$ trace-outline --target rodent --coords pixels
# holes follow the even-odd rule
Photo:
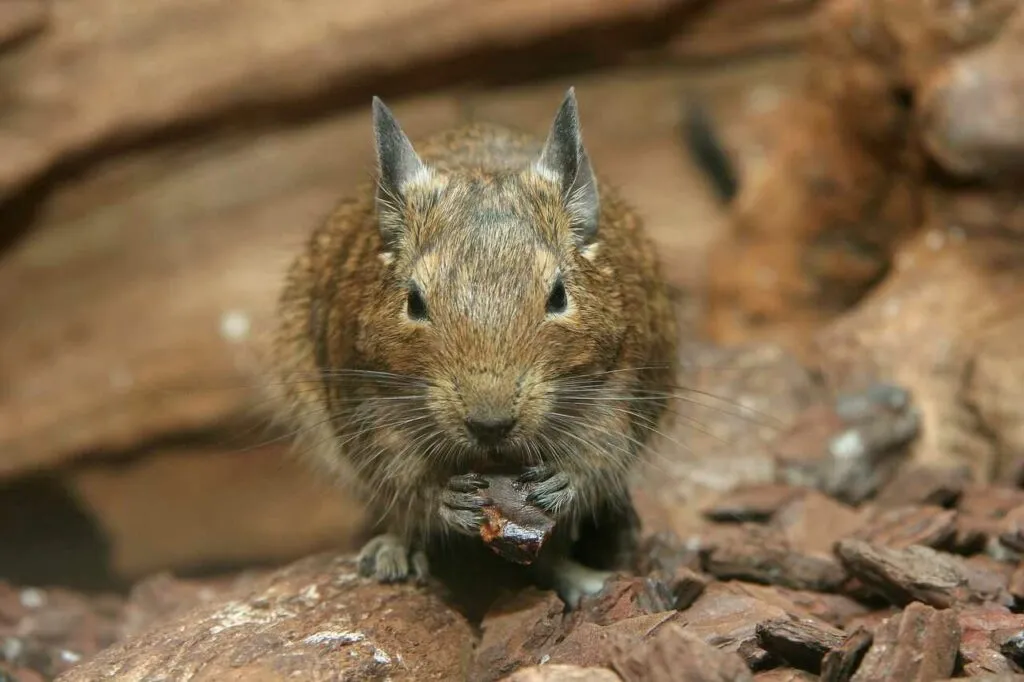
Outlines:
[[[498,125],[474,123],[412,143],[386,105],[375,96],[372,105],[377,177],[351,193],[316,230],[291,266],[281,294],[270,360],[275,395],[285,420],[303,434],[299,446],[321,468],[358,491],[388,530],[362,547],[360,570],[385,582],[425,576],[430,567],[423,549],[433,538],[477,536],[485,492],[479,471],[505,468],[537,484],[530,501],[556,519],[572,542],[582,524],[603,509],[632,509],[627,478],[664,415],[675,377],[677,332],[675,313],[654,247],[637,213],[595,174],[583,142],[574,88],[569,88],[545,138]],[[606,575],[563,555],[539,567],[568,602],[599,589]]]

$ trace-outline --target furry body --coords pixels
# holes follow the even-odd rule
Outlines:
[[[390,531],[363,549],[365,570],[386,581],[427,570],[419,549],[436,536],[477,534],[482,500],[477,472],[502,469],[540,481],[533,502],[554,516],[562,528],[575,529],[607,508],[630,507],[626,478],[663,415],[674,380],[677,325],[654,249],[634,211],[593,175],[580,136],[574,96],[570,90],[547,139],[493,125],[475,125],[442,133],[412,145],[379,99],[374,108],[379,180],[355,190],[314,233],[289,272],[279,304],[279,325],[271,358],[278,402],[284,407],[284,417],[302,433],[301,448],[324,470],[361,494]]]

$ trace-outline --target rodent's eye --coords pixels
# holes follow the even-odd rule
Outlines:
[[[553,285],[547,301],[546,310],[548,314],[560,314],[565,313],[568,305],[567,294],[562,278],[559,276],[555,281]]]
[[[411,285],[408,291],[406,305],[407,314],[410,319],[422,321],[428,318],[427,306],[422,294],[415,285]]]

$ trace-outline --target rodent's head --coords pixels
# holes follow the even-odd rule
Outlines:
[[[544,446],[564,440],[572,409],[559,410],[559,395],[575,386],[578,407],[581,381],[613,366],[624,331],[615,275],[599,256],[600,207],[597,183],[582,141],[574,91],[569,89],[545,141],[527,160],[498,171],[423,161],[387,107],[375,97],[373,111],[379,170],[377,214],[382,241],[383,276],[362,326],[362,353],[387,371],[423,379],[426,406],[445,457],[533,459]],[[501,155],[501,139],[491,141],[496,155]],[[508,157],[523,151],[512,145]]]

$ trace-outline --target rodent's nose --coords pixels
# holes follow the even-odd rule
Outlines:
[[[512,431],[516,424],[516,419],[508,417],[470,417],[465,420],[466,427],[470,434],[479,442],[484,445],[496,445]]]

